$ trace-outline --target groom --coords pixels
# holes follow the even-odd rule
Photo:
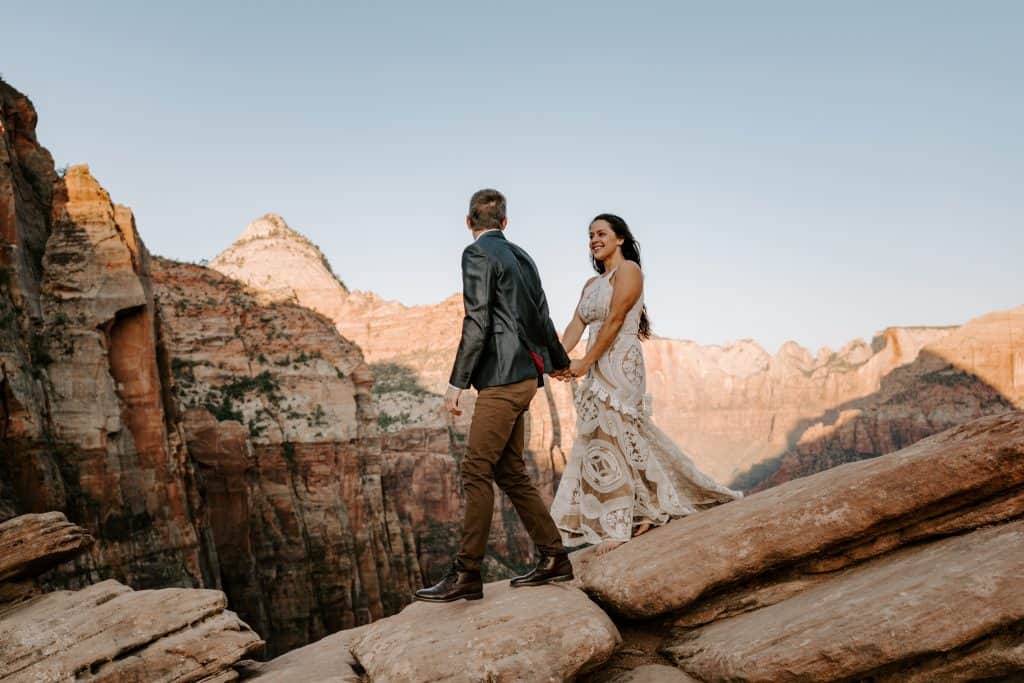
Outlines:
[[[556,527],[544,503],[527,474],[523,459],[526,412],[545,372],[560,373],[571,364],[550,320],[547,303],[534,262],[524,250],[506,240],[503,232],[507,224],[505,196],[494,189],[484,189],[473,194],[466,222],[475,239],[462,253],[463,294],[465,309],[461,339],[445,399],[446,408],[454,415],[462,414],[458,404],[462,391],[473,385],[478,392],[466,453],[460,466],[466,504],[461,547],[452,568],[438,584],[417,591],[415,597],[422,601],[443,602],[484,597],[480,569],[484,557],[494,504],[494,481],[510,499],[537,548],[541,560],[531,572],[511,580],[512,587],[537,585],[573,579],[573,570]]]

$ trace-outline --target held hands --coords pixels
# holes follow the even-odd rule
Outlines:
[[[457,406],[463,390],[453,386],[449,386],[444,399],[445,408],[454,416],[459,416],[462,414],[462,410]]]
[[[579,360],[572,360],[570,366],[566,368],[552,372],[549,376],[560,381],[569,381],[575,378],[581,377],[587,373],[591,366],[590,364],[578,359]]]

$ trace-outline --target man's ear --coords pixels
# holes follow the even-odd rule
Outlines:
[[[470,216],[466,215],[466,222],[467,228],[473,231],[473,227]]]
[[[506,217],[502,219],[501,223],[501,227],[503,230],[507,227],[508,221],[507,217]]]

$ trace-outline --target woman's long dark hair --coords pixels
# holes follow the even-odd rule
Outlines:
[[[624,240],[620,248],[625,259],[632,261],[641,267],[640,254],[640,245],[633,236],[626,222],[620,216],[604,213],[597,216],[591,221],[590,225],[599,220],[603,220],[609,224],[617,237]],[[650,338],[652,331],[645,304],[642,309],[638,335],[640,339],[645,340]],[[606,271],[603,262],[595,258],[591,251],[591,259],[593,267],[600,275]]]

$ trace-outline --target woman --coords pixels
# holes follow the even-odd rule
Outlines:
[[[563,344],[569,353],[577,345],[585,329],[589,328],[587,353],[581,360],[574,360],[566,374],[584,378],[574,390],[577,415],[577,437],[552,506],[552,514],[567,546],[596,543],[600,555],[671,519],[741,497],[741,493],[722,486],[698,470],[689,458],[651,421],[641,341],[650,337],[650,326],[643,300],[643,281],[638,245],[622,217],[602,213],[592,221],[589,228],[592,263],[599,275],[586,282],[575,315],[563,334]]]

